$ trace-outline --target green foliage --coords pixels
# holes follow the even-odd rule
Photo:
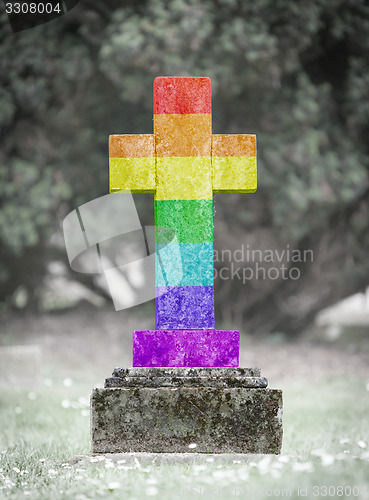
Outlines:
[[[0,196],[4,205],[0,213],[0,242],[16,253],[21,254],[24,249],[39,244],[49,237],[55,224],[54,220],[59,206],[62,202],[70,198],[71,194],[70,186],[62,180],[58,179],[51,167],[41,170],[36,166],[18,159],[14,159],[10,163],[8,170],[0,169]]]

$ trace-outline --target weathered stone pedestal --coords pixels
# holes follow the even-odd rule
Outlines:
[[[144,452],[177,453],[280,453],[282,442],[282,390],[267,389],[267,379],[260,376],[260,370],[255,368],[172,368],[136,367],[115,369],[111,378],[106,379],[104,388],[94,389],[91,398],[91,423],[92,453]]]

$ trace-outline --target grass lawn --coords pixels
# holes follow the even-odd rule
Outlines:
[[[0,390],[0,498],[67,499],[81,500],[90,498],[115,499],[136,499],[155,497],[162,499],[183,498],[213,499],[286,497],[295,498],[305,497],[352,498],[369,499],[369,394],[366,380],[331,377],[310,383],[305,380],[284,383],[279,386],[284,390],[284,442],[282,454],[278,459],[271,457],[259,457],[247,464],[239,463],[221,464],[217,458],[204,456],[201,461],[191,465],[143,464],[137,459],[132,463],[115,463],[108,459],[87,461],[72,466],[70,460],[74,455],[90,453],[88,401],[91,385],[74,385],[68,387],[58,384],[31,392],[23,390]]]

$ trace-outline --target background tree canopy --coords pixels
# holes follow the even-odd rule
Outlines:
[[[12,35],[5,13],[1,13],[0,87],[0,303],[11,308],[13,295],[21,287],[28,291],[28,308],[38,308],[40,291],[51,261],[67,261],[60,239],[60,222],[73,208],[108,192],[108,135],[112,133],[152,133],[152,84],[156,75],[209,76],[213,82],[213,133],[257,133],[258,142],[259,189],[255,195],[216,194],[215,244],[216,250],[241,248],[277,251],[313,250],[313,262],[282,262],[288,267],[298,267],[301,279],[255,279],[258,262],[238,261],[237,267],[249,267],[255,276],[244,283],[240,279],[216,280],[216,300],[217,322],[236,324],[250,332],[269,331],[297,332],[309,323],[318,310],[354,292],[364,289],[369,284],[369,63],[369,8],[365,0],[311,0],[299,3],[286,0],[260,0],[253,2],[238,0],[169,0],[96,2],[85,0],[61,19]],[[153,223],[152,197],[143,194],[140,198],[146,224]],[[73,279],[81,279],[94,287],[92,278],[75,274]],[[216,263],[218,269],[231,264],[223,259]],[[264,266],[281,267],[281,263],[259,262]]]

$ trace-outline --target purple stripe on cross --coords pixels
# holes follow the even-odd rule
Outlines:
[[[173,287],[156,287],[157,292],[156,305],[156,329],[189,329],[214,328],[214,295],[213,286],[195,286]]]
[[[134,331],[133,336],[133,367],[145,366],[149,367],[237,367],[239,362],[239,331],[207,329],[203,330],[154,330]]]

